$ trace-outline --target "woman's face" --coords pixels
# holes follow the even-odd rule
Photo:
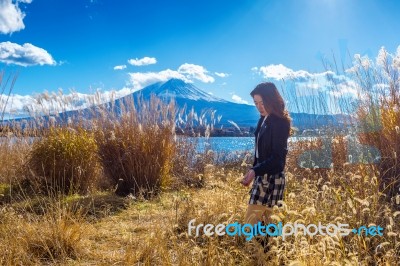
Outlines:
[[[263,100],[262,102],[262,97],[259,95],[257,94],[253,96],[254,103],[259,112],[262,116],[266,116],[268,114],[264,107]]]

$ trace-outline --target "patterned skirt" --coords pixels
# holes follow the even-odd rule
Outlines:
[[[270,207],[272,207],[276,205],[280,207],[283,204],[278,204],[278,200],[283,200],[283,194],[285,186],[285,177],[284,172],[282,172],[274,175],[270,175],[266,174],[263,176],[258,176],[254,179],[252,187],[250,191],[250,197],[249,204],[264,205]]]

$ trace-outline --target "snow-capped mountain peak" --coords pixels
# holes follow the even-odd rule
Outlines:
[[[138,92],[145,96],[149,96],[150,94],[154,94],[161,98],[173,98],[177,99],[177,98],[193,100],[195,101],[202,100],[210,102],[227,102],[226,100],[216,97],[205,92],[201,90],[191,83],[187,83],[182,80],[178,79],[171,79],[163,83],[159,83],[148,86]]]

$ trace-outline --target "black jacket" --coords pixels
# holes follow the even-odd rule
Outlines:
[[[258,147],[258,164],[255,154],[254,157],[254,162],[252,168],[257,176],[262,176],[265,174],[276,174],[284,171],[288,149],[288,141],[290,130],[290,122],[273,114],[270,114],[261,128],[260,127],[264,118],[262,115],[258,122],[256,131],[255,132],[255,143],[257,143],[257,135],[259,132]]]

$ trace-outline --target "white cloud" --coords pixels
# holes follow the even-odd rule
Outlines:
[[[308,72],[303,70],[295,71],[281,64],[277,65],[273,65],[263,66],[259,68],[254,66],[251,70],[261,75],[265,78],[268,79],[283,80],[290,79],[298,81],[304,81],[309,79],[313,75]]]
[[[208,71],[202,66],[193,64],[184,63],[186,64],[182,64],[178,69],[178,73],[185,74],[187,78],[191,79],[192,78],[199,80],[205,83],[212,83],[216,80],[211,76],[207,75]]]
[[[33,97],[31,96],[11,95],[8,99],[8,95],[0,95],[0,105],[2,108],[6,107],[5,110],[6,113],[10,113],[19,114],[23,113],[24,106],[33,102]]]
[[[13,2],[12,0],[0,0],[0,33],[5,34],[13,33],[14,32],[19,31],[25,28],[23,21],[25,14],[21,10],[17,4],[22,3],[28,4],[32,2],[32,0],[18,0]]]
[[[353,82],[345,84],[344,83],[337,86],[337,90],[333,91],[329,91],[329,94],[336,97],[351,96],[355,98],[358,95],[359,91],[360,90],[357,90],[356,84]]]
[[[337,74],[332,71],[329,71],[313,73],[303,70],[293,70],[281,64],[278,65],[271,65],[259,67],[253,67],[252,71],[257,73],[266,79],[274,79],[278,81],[284,80],[296,82],[295,83],[296,92],[302,92],[297,96],[312,95],[318,95],[319,92],[323,91],[327,91],[332,95],[337,95],[338,93],[351,94],[356,97],[356,83],[348,77],[344,75]],[[360,60],[367,65],[365,61],[366,59],[356,55],[355,58]],[[333,89],[334,93],[330,93]],[[352,87],[352,90],[348,89]]]
[[[232,100],[237,103],[245,104],[249,104],[248,101],[242,99],[240,96],[233,94],[232,96]]]
[[[130,59],[129,58],[128,63],[135,66],[142,66],[147,65],[156,64],[157,62],[156,58],[152,57],[143,57],[145,58],[137,59],[139,58],[134,59]]]
[[[164,82],[170,79],[175,78],[183,80],[186,82],[192,82],[189,80],[182,74],[177,71],[176,71],[168,69],[158,72],[144,72],[146,73],[139,72],[133,73],[129,73],[130,79],[130,84],[136,89],[141,89],[151,84],[158,82]]]
[[[109,101],[123,97],[134,92],[133,88],[124,87],[123,89],[117,90],[102,91],[98,89],[94,94],[87,94],[72,92],[67,94],[57,93],[51,93],[45,92],[38,95],[23,95],[13,94],[9,96],[0,94],[0,106],[5,108],[6,118],[14,118],[24,116],[28,116],[33,113],[40,114],[54,114],[62,111],[83,109],[93,105],[93,103],[98,104],[109,102]]]
[[[215,81],[213,77],[207,75],[208,71],[203,67],[199,65],[189,64],[183,64],[176,70],[167,69],[159,72],[139,72],[129,73],[130,79],[129,85],[133,85],[134,89],[141,89],[147,86],[157,82],[164,82],[168,80],[173,78],[180,79],[188,83],[192,83],[195,79],[205,83],[211,82],[211,83]]]
[[[99,96],[100,96],[100,101],[101,103],[108,102],[111,100],[117,99],[125,96],[134,92],[135,90],[132,88],[127,87],[123,87],[123,88],[119,90],[115,90],[105,91],[99,90],[95,93]],[[85,97],[91,97],[94,95],[85,95]]]
[[[303,70],[293,70],[281,64],[277,65],[270,65],[258,67],[253,67],[252,71],[266,79],[271,79],[277,81],[280,88],[288,100],[288,108],[293,112],[318,113],[322,113],[349,112],[347,104],[363,96],[361,89],[357,83],[353,80],[351,76],[344,74],[338,74],[332,71],[316,72],[310,72]],[[360,67],[368,68],[370,62],[368,58],[362,57],[356,54],[355,59],[360,63]],[[281,83],[282,79],[286,82]],[[352,72],[347,70],[347,73]]]
[[[320,90],[321,91],[325,88],[321,85],[323,84],[313,83],[299,82],[295,84],[295,89],[296,95],[297,97],[308,96],[317,96]]]
[[[125,65],[118,65],[113,68],[115,70],[121,70],[126,69],[127,66]]]
[[[229,76],[229,74],[225,73],[223,73],[215,72],[215,76],[216,75],[219,77],[224,78]]]
[[[28,43],[23,44],[22,46],[18,44],[9,42],[2,42],[0,45],[0,62],[8,64],[13,64],[22,66],[45,65],[56,65],[55,61],[49,53],[45,50]]]
[[[316,90],[321,88],[321,85],[316,83],[312,83],[304,85],[307,87],[307,88]]]

